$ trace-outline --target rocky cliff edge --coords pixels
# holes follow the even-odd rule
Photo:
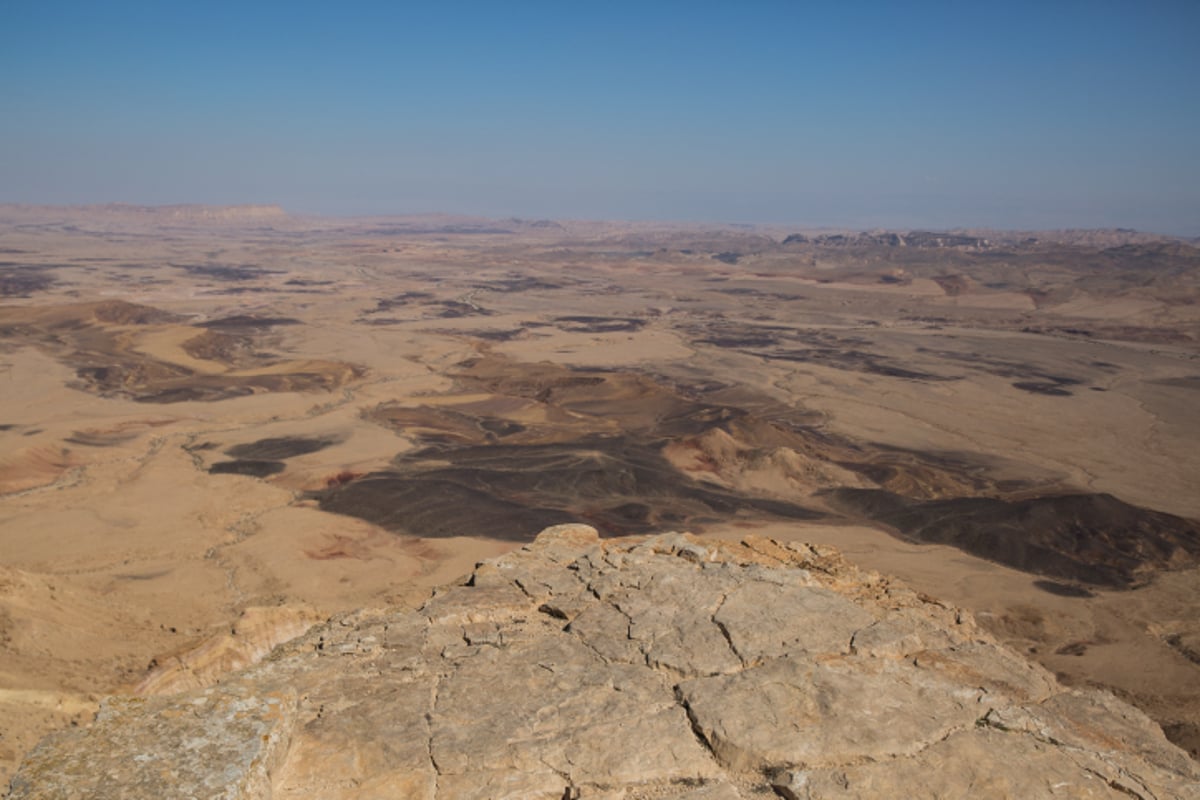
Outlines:
[[[419,610],[363,611],[337,618],[276,649],[268,659],[213,686],[164,697],[112,697],[90,727],[52,735],[28,756],[10,786],[11,800],[66,798],[566,798],[732,800],[739,798],[1009,797],[1158,798],[1200,797],[1200,769],[1142,713],[1103,692],[1069,690],[976,627],[968,615],[848,564],[832,549],[752,538],[734,546],[671,533],[641,541],[602,541],[585,525],[548,528],[530,546],[478,566],[467,583],[438,590]]]

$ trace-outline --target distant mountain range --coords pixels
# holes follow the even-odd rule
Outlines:
[[[659,236],[669,232],[716,233],[768,238],[783,245],[814,245],[826,247],[855,247],[878,246],[982,251],[993,247],[1041,243],[1066,244],[1100,248],[1168,241],[1200,245],[1200,237],[1180,237],[1121,228],[1030,230],[1021,231],[989,228],[971,228],[944,230],[859,229],[825,227],[797,227],[775,224],[656,222],[611,220],[564,220],[484,217],[441,213],[366,215],[351,217],[291,214],[277,204],[204,205],[200,204],[142,205],[120,203],[65,205],[0,203],[0,220],[15,222],[117,222],[163,224],[271,224],[321,221],[340,227],[362,227],[366,233],[385,234],[553,234],[636,235],[652,231]]]

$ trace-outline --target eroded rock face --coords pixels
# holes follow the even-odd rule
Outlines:
[[[873,574],[860,572],[828,549],[749,539],[740,545],[706,544],[681,534],[604,543],[585,525],[549,529],[528,547],[479,566],[467,583],[438,590],[420,609],[361,612],[337,618],[276,650],[268,660],[205,689],[165,697],[110,700],[91,727],[53,735],[29,755],[12,783],[11,798],[194,797],[249,798],[707,798],[1031,797],[1156,798],[1200,796],[1200,769],[1140,712],[1104,693],[1065,690],[1051,675],[997,644],[964,615]]]

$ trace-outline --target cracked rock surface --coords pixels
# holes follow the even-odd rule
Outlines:
[[[1200,798],[1200,769],[1140,712],[1105,693],[1064,689],[1050,674],[995,642],[965,615],[872,573],[858,571],[830,549],[750,538],[735,546],[670,533],[640,541],[603,541],[586,525],[549,528],[530,546],[478,566],[467,582],[438,590],[419,610],[364,611],[339,617],[276,649],[269,659],[207,688],[163,697],[110,699],[91,727],[52,735],[27,757],[10,786],[11,799],[42,798],[536,798],[681,799],[939,797]]]

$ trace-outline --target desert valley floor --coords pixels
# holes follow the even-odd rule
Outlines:
[[[204,685],[339,610],[411,603],[557,522],[584,521],[613,537],[677,530],[728,540],[750,533],[835,546],[859,566],[896,576],[918,591],[971,610],[985,628],[1072,684],[1104,686],[1143,709],[1194,757],[1200,744],[1200,252],[1195,243],[1121,231],[1031,233],[856,233],[742,226],[633,224],[415,217],[340,220],[289,216],[272,207],[55,208],[0,206],[0,787],[36,739],[54,728],[87,723],[102,695]]]

